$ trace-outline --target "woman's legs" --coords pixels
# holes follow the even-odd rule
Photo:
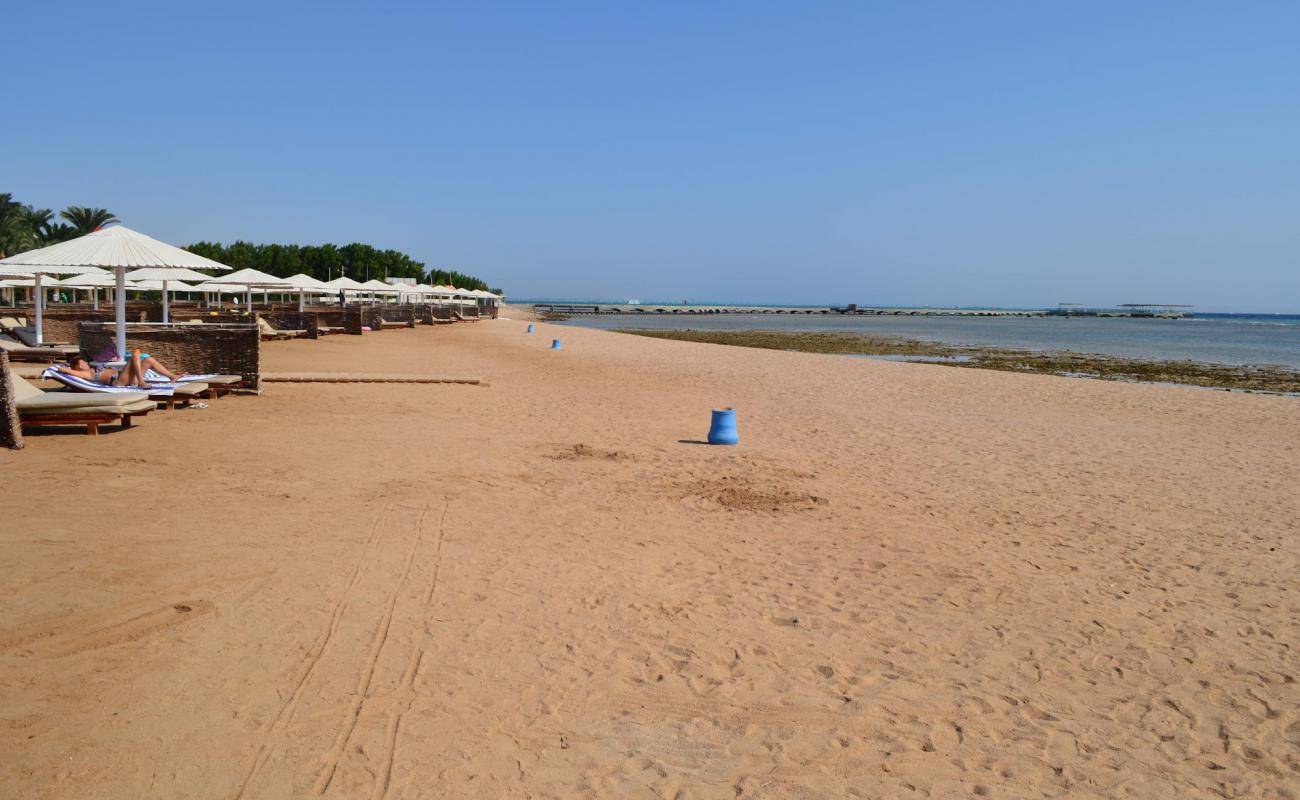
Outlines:
[[[125,368],[119,371],[112,377],[110,385],[121,387],[133,385],[131,380],[133,376],[129,361]]]
[[[144,370],[142,365],[139,351],[135,350],[124,371],[128,376],[128,385],[140,387],[147,387]]]
[[[156,358],[150,356],[142,359],[142,363],[145,369],[151,369],[167,378],[171,381],[176,381],[180,376],[170,370],[159,362]]]

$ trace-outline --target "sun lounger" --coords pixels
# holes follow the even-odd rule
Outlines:
[[[9,331],[17,328],[26,326],[26,319],[19,317],[0,317],[0,330]]]
[[[277,329],[270,324],[267,320],[259,317],[257,321],[262,340],[277,340],[304,337],[308,334],[306,330],[285,330]]]
[[[85,425],[87,434],[98,435],[100,425],[118,422],[124,427],[130,427],[134,417],[144,415],[158,406],[141,391],[88,395],[60,392],[44,392],[10,370],[10,378],[14,387],[15,405],[22,428],[53,425]]]
[[[148,398],[170,410],[177,405],[188,406],[193,400],[206,396],[209,392],[209,384],[200,381],[194,382],[159,384],[151,384],[147,392]],[[56,367],[50,367],[41,376],[56,381],[75,392],[86,392],[100,394],[143,393],[143,390],[130,387],[108,386],[59,371]]]
[[[30,347],[17,340],[10,337],[6,334],[0,334],[0,349],[4,350],[11,361],[51,361],[64,360],[78,352],[78,348],[71,345],[50,346],[42,347]]]
[[[243,378],[239,375],[210,374],[182,375],[175,384],[203,383],[208,385],[208,399],[215,399],[221,394],[227,394],[243,385]],[[145,374],[146,380],[153,384],[171,384],[170,380],[152,369],[147,369]]]
[[[8,332],[12,335],[16,337],[29,347],[56,346],[70,346],[69,342],[47,340],[43,342],[39,341],[34,327],[26,326],[11,328]]]

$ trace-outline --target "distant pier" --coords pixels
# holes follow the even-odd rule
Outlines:
[[[1077,304],[1062,304],[1056,308],[1039,310],[1005,309],[970,309],[923,307],[910,308],[861,306],[854,304],[838,307],[706,305],[585,304],[581,303],[534,303],[530,306],[537,313],[545,315],[584,316],[622,315],[626,316],[701,315],[788,315],[889,316],[996,317],[1114,317],[1176,319],[1191,316],[1191,306],[1162,304],[1122,304],[1109,308],[1084,306]]]
[[[653,305],[534,303],[532,307],[536,313],[570,316],[611,315],[644,316],[684,315],[855,315],[906,316],[973,316],[996,317],[1040,317],[1048,315],[1046,311],[1032,310],[978,310],[970,309],[862,307],[850,306],[841,308],[829,307],[700,305]]]
[[[1176,304],[1159,304],[1133,303],[1121,304],[1112,308],[1102,308],[1088,307],[1075,303],[1060,303],[1057,308],[1048,310],[1045,314],[1052,316],[1119,317],[1138,318],[1181,319],[1192,315],[1193,306]]]

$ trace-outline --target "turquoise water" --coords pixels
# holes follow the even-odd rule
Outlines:
[[[1199,314],[1191,318],[1177,320],[1071,317],[944,317],[804,315],[645,315],[576,316],[561,324],[604,329],[631,328],[715,330],[764,330],[862,333],[893,336],[958,345],[989,346],[1018,349],[1068,351],[1160,360],[1183,360],[1229,364],[1268,364],[1300,369],[1300,315]]]

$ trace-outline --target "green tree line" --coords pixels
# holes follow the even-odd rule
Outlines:
[[[396,250],[381,250],[365,244],[355,243],[339,246],[334,244],[308,245],[255,244],[238,240],[231,245],[203,242],[190,245],[185,249],[237,269],[252,268],[280,277],[303,273],[323,281],[345,276],[361,282],[373,279],[384,280],[391,277],[413,278],[420,282],[470,289],[490,289],[480,278],[455,271],[431,269]]]
[[[283,278],[302,272],[323,281],[345,276],[360,281],[393,277],[411,278],[434,285],[451,285],[459,288],[490,290],[482,279],[453,270],[430,269],[403,253],[391,249],[381,250],[362,243],[313,245],[257,244],[237,240],[231,245],[207,242],[194,243],[186,249],[237,269],[251,267]],[[60,223],[50,209],[37,209],[14,200],[10,193],[0,193],[0,258],[74,238],[92,232],[104,225],[120,221],[113,213],[101,208],[70,206],[59,213]]]

